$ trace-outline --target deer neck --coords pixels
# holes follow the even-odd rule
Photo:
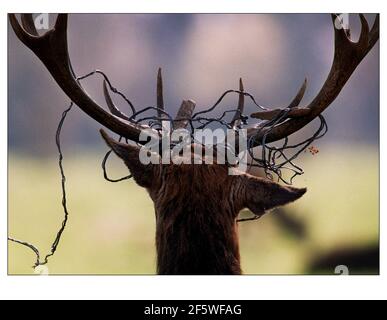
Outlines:
[[[193,208],[189,208],[183,212],[166,212],[157,214],[156,240],[157,254],[157,268],[159,274],[202,275],[214,275],[219,274],[228,275],[234,275],[241,274],[237,226],[234,220],[231,216],[227,219],[227,213],[216,214],[204,211],[198,211]]]

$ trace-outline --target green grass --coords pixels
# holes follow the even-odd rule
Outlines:
[[[240,240],[243,271],[248,274],[304,274],[311,259],[339,246],[356,246],[377,242],[379,227],[378,196],[378,155],[376,149],[356,147],[356,152],[342,148],[323,147],[318,155],[304,154],[298,162],[302,164],[306,174],[296,179],[296,186],[307,186],[308,191],[304,198],[286,207],[296,217],[306,223],[308,235],[306,239],[298,239],[279,226],[272,214],[265,216],[257,222],[245,223],[240,226]],[[65,154],[64,164],[67,177],[68,205],[70,213],[70,219],[57,252],[48,265],[50,274],[155,274],[155,226],[153,204],[145,191],[130,181],[114,184],[104,181],[100,167],[100,157],[93,154]],[[9,235],[35,244],[44,253],[48,252],[62,220],[60,180],[56,159],[39,159],[11,153],[9,163]],[[33,274],[34,254],[23,247],[9,242],[9,274]],[[128,174],[118,160],[110,164],[112,177]]]

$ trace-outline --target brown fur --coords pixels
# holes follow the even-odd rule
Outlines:
[[[145,166],[140,163],[138,156],[139,148],[135,146],[119,143],[110,138],[106,133],[102,132],[103,137],[116,154],[125,162],[137,183],[147,189],[155,205],[156,221],[157,270],[159,274],[190,275],[214,275],[223,274],[236,275],[241,273],[238,233],[236,219],[240,210],[246,207],[256,214],[262,214],[268,209],[294,201],[303,195],[306,190],[289,187],[285,187],[271,181],[242,173],[238,175],[229,175],[228,168],[224,165],[187,164],[175,165],[151,165]]]

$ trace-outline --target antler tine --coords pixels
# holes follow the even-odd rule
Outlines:
[[[158,103],[156,105],[158,109],[157,112],[159,120],[160,119],[166,119],[168,118],[164,111],[164,107],[163,88],[162,69],[160,68],[158,69],[157,78],[157,86],[156,95],[157,95],[156,99],[157,99],[156,103]]]
[[[21,14],[21,20],[23,28],[30,34],[34,36],[39,36],[35,26],[32,14]]]
[[[239,80],[239,91],[240,91],[238,103],[238,107],[236,112],[231,123],[232,127],[234,127],[234,128],[239,126],[241,122],[241,120],[240,118],[242,114],[244,109],[245,95],[243,94],[244,90],[243,81],[241,77]]]
[[[34,36],[27,32],[23,28],[19,23],[17,19],[15,14],[9,14],[9,17],[10,23],[15,33],[19,39],[21,41],[28,47],[32,50],[33,45],[34,47],[34,42],[36,42],[37,41],[39,37]]]
[[[264,136],[267,144],[284,138],[299,130],[316,118],[333,102],[357,67],[367,54],[373,47],[379,38],[379,14],[376,18],[373,26],[370,32],[364,15],[360,15],[362,26],[361,34],[358,42],[351,41],[347,36],[343,28],[334,28],[335,42],[334,59],[328,76],[320,91],[310,104],[304,108],[293,108],[300,110],[296,112],[306,113],[299,117],[282,123],[273,128],[252,128],[248,129],[248,138],[254,138],[254,142],[253,146],[259,146],[262,142]],[[332,15],[333,25],[338,15]]]
[[[369,45],[367,50],[367,54],[368,53],[379,39],[379,28],[380,18],[378,13],[370,32],[369,33]]]
[[[307,84],[307,79],[306,77],[302,85],[297,94],[290,104],[289,104],[288,108],[294,108],[300,105],[301,102],[304,96],[306,90]]]
[[[19,39],[29,48],[33,51],[38,58],[42,61],[60,87],[75,104],[87,114],[102,125],[121,136],[139,143],[146,143],[138,140],[141,130],[146,127],[125,120],[106,111],[100,106],[86,93],[77,80],[73,72],[68,52],[67,39],[67,14],[59,14],[55,23],[55,27],[41,36],[35,36],[28,32],[34,32],[32,28],[30,15],[24,16],[24,29],[19,23],[15,15],[10,13],[9,17],[11,25]],[[155,137],[159,136],[155,130],[152,131]]]
[[[291,109],[287,114],[287,117],[291,118],[295,118],[304,116],[310,113],[310,110],[305,108],[300,108],[298,107],[301,102],[306,90],[307,84],[307,80],[306,77],[302,85],[297,94],[290,104],[289,104],[288,108]],[[276,108],[278,109],[267,110],[256,112],[250,115],[253,119],[254,118],[262,120],[270,120],[277,116],[278,115],[284,110],[282,109]]]
[[[358,41],[359,45],[363,48],[367,48],[369,41],[369,26],[367,21],[364,15],[362,14],[360,14],[361,26],[361,33]]]
[[[104,80],[103,85],[103,91],[106,103],[111,113],[116,116],[125,120],[129,121],[130,119],[127,115],[120,111],[115,105],[109,93],[109,91],[107,87],[107,82],[108,81]]]
[[[157,80],[157,108],[164,110],[164,106],[163,91],[163,87],[162,72],[161,68],[158,69]],[[158,113],[159,117],[162,117],[164,115],[159,109]]]
[[[183,129],[187,127],[189,123],[189,119],[191,119],[194,109],[196,105],[194,101],[190,100],[183,100],[182,104],[181,105],[173,122],[174,128],[174,130],[179,129]]]

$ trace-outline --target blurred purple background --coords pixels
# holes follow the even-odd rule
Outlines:
[[[155,104],[155,89],[157,68],[162,66],[164,79],[164,97],[167,111],[174,115],[182,99],[191,98],[197,102],[197,110],[209,107],[228,89],[238,89],[238,78],[243,77],[246,90],[254,95],[260,104],[274,107],[287,106],[307,76],[309,83],[303,103],[307,103],[317,94],[328,74],[333,56],[333,28],[329,14],[96,14],[73,14],[69,16],[68,38],[70,55],[76,75],[83,75],[97,68],[108,74],[114,86],[125,93],[138,109]],[[54,135],[60,115],[69,102],[42,64],[16,37],[13,31],[9,26],[9,142],[10,150],[46,156],[56,154]],[[359,143],[375,145],[379,144],[379,42],[357,69],[340,95],[325,113],[330,131],[320,143],[335,143],[347,148]],[[72,149],[105,148],[97,131],[99,125],[75,108],[65,124],[63,135],[64,144]],[[94,77],[82,83],[90,95],[104,106],[101,78]],[[357,39],[360,30],[359,19],[355,14],[350,16],[350,24],[353,39]],[[252,112],[257,109],[249,102],[246,113]],[[237,96],[228,98],[226,102],[236,104]],[[116,100],[117,104],[126,111],[127,107],[122,101]],[[371,26],[375,16],[371,14],[366,16]],[[50,15],[50,26],[54,23],[56,15]]]

